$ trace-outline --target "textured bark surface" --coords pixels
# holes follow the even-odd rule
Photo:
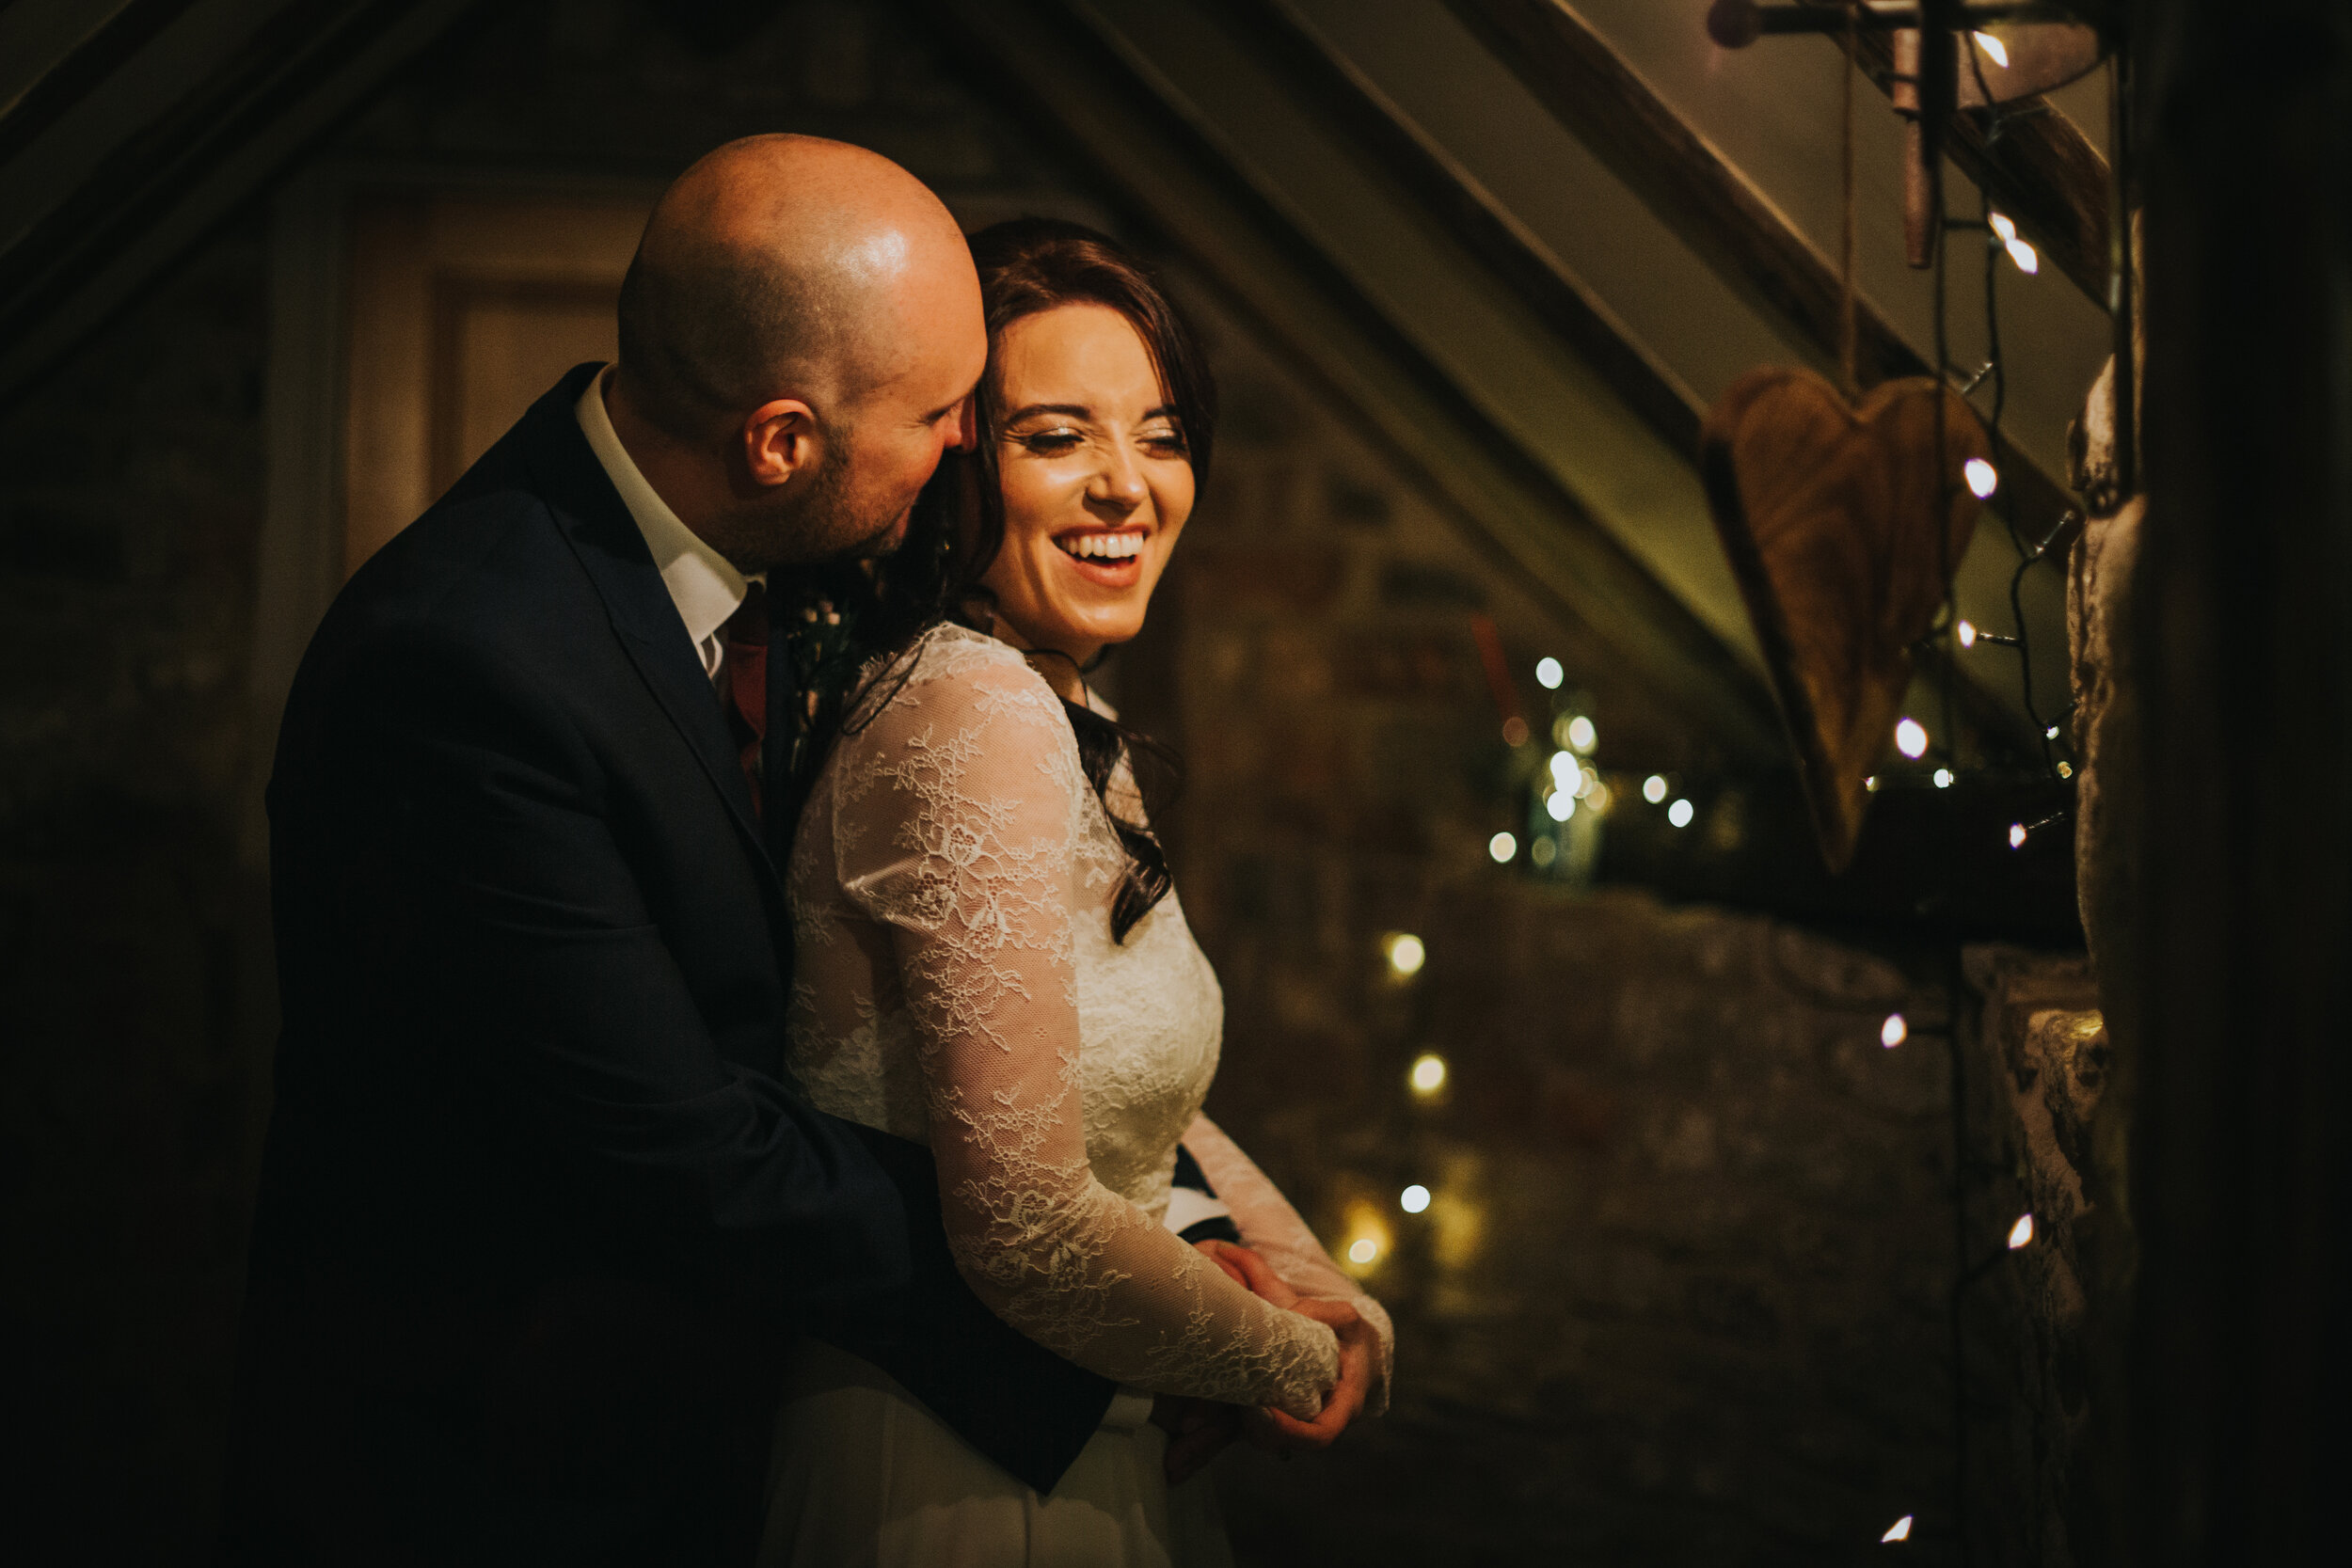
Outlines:
[[[2141,734],[2139,684],[2129,619],[2147,503],[2137,497],[2116,515],[2090,518],[2070,560],[2068,611],[2074,705],[2071,721],[2077,770],[2075,844],[2078,900],[2102,1006],[2120,1037],[2133,1039],[2137,977],[2135,910],[2139,894],[2137,767]]]
[[[1990,1331],[1990,1354],[1977,1392],[2001,1418],[1990,1430],[1975,1492],[1979,1560],[2055,1568],[2114,1561],[2111,1520],[2122,1481],[2112,1462],[2121,1430],[2136,1252],[2128,1203],[2129,1114],[2088,960],[1979,946],[1964,957],[1967,978],[1981,999],[1979,1050],[1994,1185],[1989,1219],[2006,1222],[2012,1212],[2032,1215],[2032,1239],[1993,1270],[1978,1309]]]

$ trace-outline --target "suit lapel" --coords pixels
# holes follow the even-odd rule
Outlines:
[[[782,892],[774,864],[767,852],[750,785],[744,777],[724,713],[637,525],[580,430],[574,405],[599,364],[573,371],[525,417],[532,428],[527,456],[540,493],[606,607],[619,642],[725,803],[742,839],[774,891]]]

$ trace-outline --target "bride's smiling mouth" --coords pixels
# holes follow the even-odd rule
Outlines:
[[[1141,556],[1148,530],[1131,527],[1122,529],[1073,531],[1054,535],[1051,542],[1082,576],[1104,586],[1121,587],[1132,585],[1140,576]]]

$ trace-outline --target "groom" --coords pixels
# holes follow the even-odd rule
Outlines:
[[[794,1328],[817,1330],[889,1370],[978,1449],[1035,1487],[1049,1489],[1100,1421],[1113,1388],[1001,1325],[964,1289],[946,1254],[929,1157],[913,1146],[816,1113],[781,1081],[791,942],[776,855],[787,691],[763,689],[766,570],[888,551],[944,450],[961,443],[987,346],[978,287],[962,237],[938,199],[893,163],[838,143],[773,135],[728,145],[695,166],[660,199],[622,291],[619,367],[571,372],[437,504],[355,576],[317,632],[290,697],[269,796],[283,1029],[238,1371],[238,1418],[222,1561],[240,1564],[706,1563],[749,1560],[783,1354]]]

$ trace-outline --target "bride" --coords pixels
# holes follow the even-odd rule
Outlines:
[[[1216,1447],[1216,1411],[1238,1405],[1267,1447],[1320,1447],[1359,1409],[1385,1404],[1390,1342],[1386,1315],[1341,1275],[1288,1203],[1200,1111],[1218,1061],[1222,993],[1186,926],[1132,766],[1147,750],[1086,687],[1081,672],[1103,649],[1135,636],[1209,465],[1215,393],[1198,349],[1143,266],[1105,237],[1070,224],[1025,218],[974,237],[992,339],[971,453],[942,469],[908,545],[880,570],[881,654],[867,668],[806,803],[788,868],[798,945],[790,1050],[799,1078],[820,1109],[929,1145],[935,1157],[947,1239],[961,1273],[990,1310],[1052,1351],[1121,1386],[1100,1428],[1053,1491],[1042,1497],[979,1456],[879,1369],[815,1340],[798,1347],[780,1420],[763,1563],[1204,1564],[1231,1562],[1209,1483],[1167,1481],[1194,1452]],[[1231,1206],[1252,1250],[1184,1242],[1164,1225],[1181,1141]]]

